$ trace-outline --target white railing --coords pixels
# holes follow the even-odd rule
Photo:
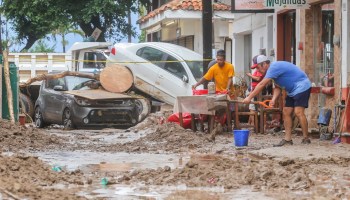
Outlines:
[[[72,58],[71,54],[63,53],[9,53],[9,62],[14,62],[17,67],[18,67],[19,71],[18,70],[19,78],[20,82],[22,82],[41,74],[45,74],[54,71],[63,71],[72,70]]]

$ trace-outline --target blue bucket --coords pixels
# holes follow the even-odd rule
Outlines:
[[[235,146],[239,147],[243,146],[247,146],[248,145],[249,131],[250,130],[233,130]]]

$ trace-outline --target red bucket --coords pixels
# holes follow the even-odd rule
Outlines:
[[[208,89],[200,89],[198,90],[191,90],[193,91],[193,95],[203,95],[208,94]]]
[[[201,89],[199,90],[191,90],[193,91],[193,95],[204,95],[208,94],[208,89]],[[227,91],[216,91],[216,94],[227,94]]]

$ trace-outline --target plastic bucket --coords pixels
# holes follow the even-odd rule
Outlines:
[[[243,146],[247,146],[248,144],[249,132],[251,131],[247,130],[233,130],[233,131],[235,146],[239,147]]]
[[[198,90],[191,90],[193,91],[193,95],[203,95],[208,94],[208,89],[200,89]]]

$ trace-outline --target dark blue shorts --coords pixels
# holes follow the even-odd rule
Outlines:
[[[308,103],[311,91],[311,88],[309,88],[309,89],[292,97],[287,96],[285,100],[285,107],[301,107],[308,108]]]

